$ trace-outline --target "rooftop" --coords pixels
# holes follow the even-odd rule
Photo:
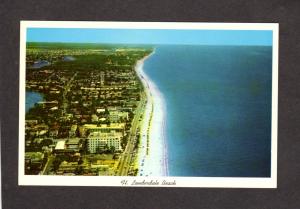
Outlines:
[[[58,141],[56,145],[55,150],[61,150],[65,149],[65,141]]]
[[[102,138],[107,137],[122,137],[122,133],[116,132],[105,133],[101,132],[93,132],[89,134],[88,138],[97,137],[101,137],[99,138],[104,137]]]

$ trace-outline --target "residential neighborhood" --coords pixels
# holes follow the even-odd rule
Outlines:
[[[139,47],[100,45],[56,44],[38,43],[27,43],[26,66],[26,108],[25,133],[25,175],[32,175],[117,175],[125,172],[126,175],[137,175],[138,169],[135,165],[137,148],[139,143],[138,122],[143,115],[143,110],[146,99],[142,84],[136,74],[135,69],[136,62],[151,53],[152,49],[148,47]],[[133,155],[128,165],[124,167],[123,156],[128,155]],[[37,93],[42,100],[38,101],[33,100]],[[136,144],[129,149],[125,147],[130,143]],[[119,171],[125,167],[126,171]]]

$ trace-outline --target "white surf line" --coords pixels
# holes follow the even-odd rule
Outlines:
[[[141,140],[139,148],[138,156],[138,160],[139,166],[138,176],[164,176],[168,175],[167,151],[165,130],[166,118],[166,111],[165,102],[163,96],[157,87],[149,77],[144,73],[143,69],[144,61],[154,53],[154,52],[149,55],[138,61],[135,68],[137,73],[143,84],[146,92],[147,97],[147,101],[144,114],[142,126],[140,131],[141,135]],[[149,140],[147,144],[147,139]],[[146,134],[149,133],[149,136]]]

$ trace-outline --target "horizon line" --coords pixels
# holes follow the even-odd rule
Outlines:
[[[60,44],[94,44],[113,45],[152,45],[150,46],[157,45],[173,45],[192,46],[267,46],[272,47],[273,45],[274,44],[269,45],[247,44],[188,44],[172,43],[174,44],[166,43],[121,43],[115,42],[117,43],[109,42],[110,43],[106,42],[69,42],[51,41],[26,41],[26,45],[28,43],[37,43]]]

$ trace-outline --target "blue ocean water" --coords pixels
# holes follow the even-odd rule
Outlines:
[[[26,91],[26,95],[25,100],[26,100],[25,104],[25,108],[26,114],[30,108],[34,107],[34,105],[38,102],[43,101],[43,97],[42,94],[35,92],[30,91]]]
[[[165,97],[167,105],[167,136],[169,172],[169,176],[252,177],[270,177],[271,149],[271,114],[272,58],[272,48],[267,46],[176,46],[166,45],[157,47],[155,53],[145,61],[144,67],[145,71],[156,84]]]

